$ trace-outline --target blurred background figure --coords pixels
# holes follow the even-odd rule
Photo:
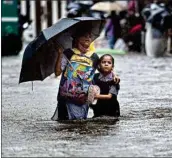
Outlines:
[[[148,5],[143,9],[142,13],[144,18],[146,22],[146,27],[145,46],[146,54],[151,57],[157,57],[162,56],[165,54],[167,47],[167,41],[168,37],[167,36],[169,31],[171,27],[171,23],[172,19],[171,12],[168,6],[164,3],[161,2],[163,1],[157,1],[157,0],[152,3]]]
[[[91,10],[91,8],[94,4],[98,2],[99,1],[92,0],[82,1],[78,0],[80,1],[76,0],[73,0],[69,1],[69,2],[66,8],[67,14],[65,15],[69,18],[79,17],[84,16],[95,17],[100,18],[104,18],[104,12],[100,11],[95,11]]]
[[[117,15],[115,11],[111,11],[111,13],[109,17],[108,18],[107,23],[105,27],[105,36],[107,40],[108,38],[109,44],[109,48],[112,49],[113,49],[115,44],[117,40],[117,39],[121,37],[121,30],[120,19],[118,15]]]
[[[157,35],[157,31],[158,33],[163,35],[164,39],[169,41],[162,45],[168,46],[166,51],[171,52],[171,35],[172,25],[171,21],[172,9],[172,0],[126,0],[122,1],[118,0],[87,0],[83,1],[79,0],[53,1],[42,0],[32,1],[4,0],[2,0],[2,14],[1,23],[2,29],[1,33],[2,43],[2,56],[7,55],[18,55],[21,50],[27,43],[32,41],[35,37],[39,35],[40,31],[50,26],[56,22],[61,18],[68,17],[72,18],[80,16],[86,16],[100,18],[107,20],[107,24],[102,33],[102,38],[106,35],[106,39],[102,41],[105,45],[111,49],[116,49],[115,43],[119,45],[118,39],[128,47],[128,51],[133,51],[146,53],[148,47],[145,42],[149,31],[149,35],[151,29],[155,33],[152,33]]]
[[[127,11],[124,17],[125,21],[122,28],[122,37],[124,41],[125,41],[128,46],[129,51],[132,51],[141,52],[142,46],[142,33],[144,26],[144,21],[142,17],[139,12],[138,5],[138,1],[132,0],[130,0],[128,3]]]
[[[111,1],[105,2],[101,2],[94,5],[91,8],[95,10],[100,10],[111,14],[105,19],[107,19],[107,23],[105,27],[105,36],[108,41],[108,47],[111,49],[116,49],[116,47],[120,48],[119,44],[120,42],[123,46],[121,48],[125,45],[127,45],[124,47],[128,47],[128,50],[131,51],[141,52],[142,48],[142,32],[144,28],[144,20],[139,11],[141,10],[139,6],[141,6],[139,2],[141,1],[132,0],[128,0],[126,1],[115,1],[109,2]],[[116,44],[117,46],[114,45]]]

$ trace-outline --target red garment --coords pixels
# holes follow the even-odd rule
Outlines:
[[[138,24],[136,25],[129,30],[129,33],[135,33],[142,30],[142,25],[140,24]]]

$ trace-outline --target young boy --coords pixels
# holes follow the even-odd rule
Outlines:
[[[94,105],[90,105],[94,112],[94,117],[103,116],[101,115],[119,117],[120,115],[120,108],[119,103],[117,99],[118,92],[120,88],[120,87],[119,83],[115,83],[114,80],[114,76],[115,76],[113,72],[114,64],[114,59],[110,54],[106,54],[102,56],[101,56],[100,60],[99,58],[98,67],[99,73],[95,74],[94,79],[94,84],[100,87],[100,94],[96,95],[94,99],[98,99],[97,103]]]

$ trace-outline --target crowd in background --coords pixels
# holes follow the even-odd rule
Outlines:
[[[2,55],[17,55],[21,50],[23,46],[23,42],[31,42],[44,29],[50,26],[57,21],[62,18],[67,17],[71,18],[76,17],[86,16],[93,17],[102,18],[106,20],[106,24],[103,32],[106,45],[111,49],[121,49],[128,52],[128,51],[145,52],[146,43],[145,43],[147,27],[147,23],[151,24],[154,28],[154,36],[159,37],[163,35],[167,40],[167,51],[171,54],[172,42],[172,28],[171,24],[172,18],[172,0],[122,0],[124,1],[116,0],[83,0],[85,1],[78,0],[56,1],[15,1],[18,2],[13,4],[13,8],[16,13],[16,17],[19,21],[15,21],[12,26],[9,18],[6,19],[6,13],[9,13],[9,17],[13,16],[11,10],[7,4],[6,5],[7,1],[4,1],[2,9],[2,41]],[[103,10],[96,10],[92,9],[96,4],[105,2],[116,3],[123,9],[119,10],[104,10],[105,6],[102,7]],[[170,14],[171,16],[167,15]]]
[[[145,43],[143,35],[145,33],[146,29],[145,24],[146,26],[146,19],[143,13],[144,9],[152,4],[158,4],[156,5],[164,4],[168,12],[171,13],[172,3],[171,1],[165,0],[144,0],[146,1],[136,0],[118,1],[121,6],[124,2],[127,8],[123,10],[119,12],[120,11],[109,11],[111,12],[95,11],[90,9],[91,7],[92,6],[101,1],[97,0],[87,1],[88,3],[83,4],[85,3],[80,4],[80,2],[75,0],[70,0],[68,1],[67,12],[67,17],[88,16],[93,16],[103,18],[107,21],[105,28],[105,38],[108,40],[109,48],[112,49],[116,48],[121,43],[125,44],[126,48],[130,51],[135,51],[140,52],[144,51],[144,43]],[[171,38],[171,26],[170,26],[162,33],[166,33],[167,37],[167,38]],[[161,19],[155,19],[159,16],[157,16],[154,18],[157,24]],[[162,27],[165,28],[164,24]]]

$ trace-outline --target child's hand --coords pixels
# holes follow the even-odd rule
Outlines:
[[[117,85],[120,81],[120,78],[116,75],[114,77],[114,81]]]

